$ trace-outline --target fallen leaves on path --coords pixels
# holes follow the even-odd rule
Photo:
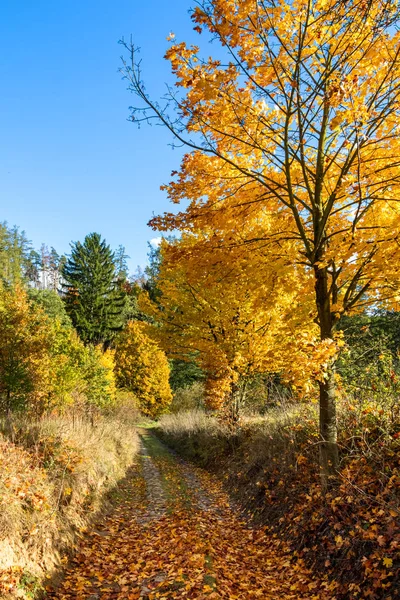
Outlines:
[[[180,599],[244,599],[248,598],[312,600],[333,599],[334,595],[327,582],[314,579],[300,560],[294,561],[288,547],[276,537],[268,535],[264,529],[251,527],[242,519],[239,512],[230,506],[229,500],[215,479],[181,464],[153,438],[147,435],[145,441],[149,452],[118,488],[115,511],[85,537],[72,564],[67,569],[61,586],[56,590],[49,590],[47,597],[59,600],[82,598],[90,600]],[[151,494],[154,489],[159,490],[156,498]]]

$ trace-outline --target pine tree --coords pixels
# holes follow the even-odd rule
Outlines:
[[[114,252],[115,259],[114,257],[114,262],[117,274],[119,280],[125,281],[128,277],[128,266],[127,261],[130,257],[126,254],[126,250],[123,245],[119,245],[118,249]]]
[[[122,328],[122,314],[124,307],[124,297],[118,287],[114,255],[110,248],[98,233],[91,233],[85,237],[83,244],[79,242],[71,244],[72,253],[67,259],[62,271],[62,275],[66,282],[63,286],[66,293],[65,299],[67,311],[74,325],[82,339],[85,343],[109,345],[116,332]]]
[[[37,254],[33,249],[29,240],[28,240],[24,231],[20,231],[18,227],[9,227],[6,222],[0,223],[0,280],[7,285],[13,285],[24,282],[35,281],[37,277]]]

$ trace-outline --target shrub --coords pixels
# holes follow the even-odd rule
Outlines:
[[[168,410],[172,413],[200,409],[204,408],[204,396],[205,392],[204,387],[204,383],[200,382],[195,382],[188,386],[182,387],[175,390],[173,394],[173,400]]]

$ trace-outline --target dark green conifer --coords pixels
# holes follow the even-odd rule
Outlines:
[[[124,297],[118,285],[114,254],[110,248],[98,233],[92,233],[86,236],[83,243],[77,242],[71,244],[71,254],[67,259],[62,271],[62,275],[65,281],[63,285],[65,292],[65,298],[67,311],[80,336],[85,343],[109,345],[113,337],[123,327],[123,320],[122,316],[125,302]]]

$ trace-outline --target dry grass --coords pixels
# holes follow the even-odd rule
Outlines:
[[[231,428],[213,414],[198,410],[184,412],[162,416],[159,421],[159,434],[172,444],[204,466],[208,466],[216,459],[225,455],[231,458],[235,453],[235,448],[246,449],[246,468],[253,469],[254,465],[262,464],[275,458],[283,452],[285,455],[284,460],[294,465],[296,461],[296,454],[300,440],[306,437],[311,440],[310,447],[314,453],[317,433],[317,415],[315,405],[283,403],[278,407],[272,408],[265,415],[253,414],[243,415],[237,427]]]
[[[174,413],[200,410],[204,408],[204,403],[205,387],[203,382],[194,382],[189,386],[178,388],[174,393],[172,402],[169,408],[169,413]]]
[[[191,435],[202,431],[213,432],[219,431],[220,425],[216,417],[201,410],[191,410],[161,416],[158,422],[162,431],[169,435]]]
[[[0,597],[19,581],[20,595],[28,597],[44,574],[60,560],[59,550],[72,547],[77,534],[101,508],[104,492],[114,486],[124,475],[138,449],[138,439],[131,425],[112,418],[98,418],[94,424],[80,416],[47,418],[37,422],[19,421],[14,424],[13,442],[7,437],[5,425],[0,434]]]
[[[268,527],[273,535],[286,539],[292,546],[294,555],[318,571],[325,571],[332,584],[332,597],[339,599],[367,598],[386,599],[400,597],[400,561],[398,553],[400,534],[400,420],[380,403],[368,399],[359,407],[344,399],[340,405],[340,430],[341,470],[330,490],[324,494],[319,481],[318,450],[319,446],[317,406],[313,404],[305,405],[283,404],[262,416],[244,417],[237,428],[228,428],[213,417],[196,412],[164,417],[160,420],[159,436],[180,453],[216,473],[225,480],[228,488],[250,515]]]

